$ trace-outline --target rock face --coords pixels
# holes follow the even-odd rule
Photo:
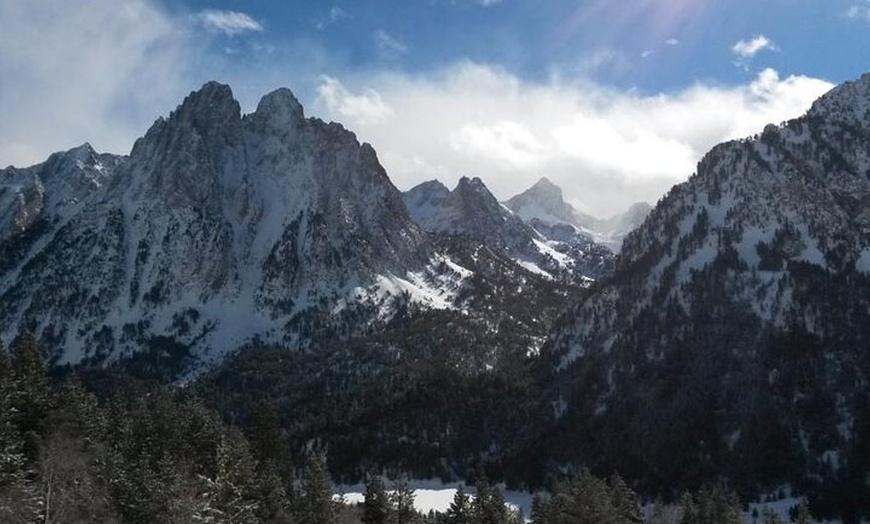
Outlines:
[[[673,486],[725,474],[745,489],[767,488],[785,482],[807,489],[864,477],[870,469],[870,415],[867,384],[870,374],[870,75],[825,94],[805,116],[780,126],[768,125],[759,136],[718,145],[703,158],[691,180],[673,188],[639,229],[627,236],[613,277],[561,320],[546,349],[559,459],[607,466],[654,483]],[[581,434],[587,443],[582,449],[568,444]]]
[[[365,326],[365,321],[388,317],[396,300],[417,302],[427,307],[450,307],[451,291],[461,284],[461,274],[432,269],[438,258],[419,227],[414,224],[372,149],[340,125],[303,117],[303,109],[288,89],[266,94],[253,114],[243,115],[228,86],[210,82],[192,94],[166,119],[158,119],[127,157],[97,154],[87,145],[51,157],[45,163],[26,169],[11,168],[0,172],[0,321],[7,338],[19,328],[31,329],[62,351],[53,356],[58,363],[114,359],[161,337],[171,337],[204,361],[253,339],[299,346],[321,335],[348,334]]]
[[[633,204],[626,212],[604,219],[596,218],[578,211],[564,200],[562,190],[545,177],[527,190],[505,202],[506,206],[540,233],[549,238],[553,235],[564,238],[571,228],[575,229],[575,235],[584,237],[608,248],[614,252],[618,252],[625,237],[633,230],[641,225],[653,207],[644,202]]]

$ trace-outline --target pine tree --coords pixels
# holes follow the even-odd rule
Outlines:
[[[690,492],[685,492],[681,499],[680,505],[682,512],[682,517],[679,524],[701,524],[698,507],[695,502],[693,497]]]
[[[418,515],[414,507],[414,502],[415,496],[414,492],[409,486],[406,478],[401,478],[394,484],[392,493],[390,495],[391,503],[393,510],[393,517],[390,521],[394,524],[412,524],[419,520]]]
[[[253,416],[253,431],[251,435],[251,446],[255,457],[261,464],[272,463],[280,470],[290,471],[287,442],[281,432],[278,417],[273,404],[265,401],[259,401],[254,409]]]
[[[475,485],[477,490],[477,494],[472,505],[474,517],[472,521],[476,524],[502,524],[511,520],[511,513],[506,506],[504,499],[501,493],[495,486],[491,485],[484,470],[481,466],[477,471],[475,477]]]
[[[610,479],[610,494],[612,505],[615,511],[616,517],[616,522],[620,524],[634,524],[643,522],[644,518],[639,499],[637,495],[616,472]]]
[[[447,511],[445,517],[446,524],[471,524],[472,520],[472,504],[469,497],[465,492],[461,486],[458,487],[450,506]]]
[[[26,332],[16,337],[12,344],[10,364],[12,392],[12,403],[16,411],[17,425],[19,430],[27,439],[34,440],[36,435],[41,433],[43,421],[47,414],[50,404],[49,386],[44,362],[32,333]],[[35,445],[26,445],[25,451],[28,458],[36,458],[36,452]]]
[[[201,476],[205,487],[204,496],[193,518],[194,522],[221,524],[253,524],[258,521],[259,506],[248,491],[251,486],[253,461],[245,448],[247,443],[240,435],[230,433],[222,438],[217,450],[216,469],[212,477]]]
[[[362,520],[363,524],[387,524],[391,511],[391,506],[390,501],[380,477],[373,475],[369,475],[366,483],[366,487],[364,496]]]
[[[307,458],[301,484],[301,493],[298,500],[297,517],[300,524],[335,524],[337,520],[332,499],[332,484],[326,467],[325,460],[319,455],[310,452]]]
[[[33,473],[27,470],[27,462],[23,452],[24,441],[16,423],[17,412],[14,406],[12,377],[8,365],[5,350],[0,343],[0,522],[33,522],[40,513],[41,505],[41,498],[38,487],[32,480]]]

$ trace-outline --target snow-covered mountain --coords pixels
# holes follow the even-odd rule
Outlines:
[[[608,273],[611,269],[612,255],[607,249],[597,245],[585,237],[573,235],[573,230],[560,238],[547,238],[520,217],[499,202],[479,178],[462,177],[455,188],[451,191],[438,181],[425,182],[404,193],[403,198],[413,220],[429,233],[444,236],[461,236],[471,238],[481,242],[490,249],[502,253],[527,270],[551,279],[567,281],[594,280]]]
[[[827,93],[802,117],[780,125],[768,125],[759,136],[718,145],[705,156],[688,182],[674,187],[639,228],[626,238],[614,275],[562,319],[545,351],[551,367],[551,406],[557,422],[562,459],[593,465],[602,464],[631,476],[671,486],[717,475],[729,476],[742,490],[788,483],[808,489],[866,476],[870,469],[870,403],[870,208],[870,74]],[[586,441],[584,448],[570,445],[580,434]]]
[[[530,188],[506,201],[504,205],[545,236],[549,236],[548,231],[556,226],[557,235],[564,236],[566,225],[575,228],[578,234],[583,235],[597,243],[606,246],[615,252],[619,252],[623,240],[628,233],[640,226],[652,208],[646,203],[636,203],[625,212],[606,219],[599,219],[579,211],[564,200],[562,190],[544,176]]]
[[[45,163],[25,169],[10,168],[0,172],[0,321],[7,338],[21,328],[31,329],[61,353],[53,356],[60,362],[113,358],[169,336],[200,358],[221,354],[252,339],[296,345],[323,334],[349,335],[374,320],[387,318],[397,302],[419,303],[422,307],[448,308],[466,273],[433,251],[423,232],[414,224],[372,149],[340,125],[306,117],[290,90],[281,89],[264,96],[254,113],[243,115],[228,86],[210,82],[189,96],[168,118],[159,118],[126,157],[99,155],[86,145],[51,157]]]

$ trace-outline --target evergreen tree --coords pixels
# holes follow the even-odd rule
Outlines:
[[[682,512],[682,516],[680,520],[680,524],[700,524],[700,519],[697,505],[695,503],[693,496],[687,490],[681,498],[680,505]]]
[[[362,517],[363,524],[387,524],[389,518],[391,513],[391,504],[380,477],[370,474],[367,479],[364,497]]]
[[[409,486],[406,478],[401,478],[394,484],[392,493],[390,494],[391,504],[393,511],[393,516],[391,520],[392,524],[411,524],[419,521],[419,516],[414,507],[414,502],[415,496],[414,492]]]
[[[808,504],[803,500],[799,506],[798,506],[796,511],[796,515],[794,515],[794,522],[797,524],[812,524],[813,521],[809,511]]]
[[[555,506],[554,510],[561,519],[556,522],[568,522],[580,524],[597,524],[612,523],[616,521],[615,511],[612,504],[607,484],[587,471],[582,471],[579,477],[558,486],[555,491]]]
[[[609,481],[611,503],[614,509],[617,523],[622,524],[634,524],[643,522],[644,518],[639,499],[637,495],[616,472]]]
[[[472,513],[473,517],[472,522],[476,524],[502,524],[516,521],[517,517],[516,513],[511,511],[506,505],[502,494],[499,489],[491,484],[488,479],[483,468],[479,467],[475,476],[475,484],[477,493],[472,505],[473,510]]]
[[[26,332],[16,337],[12,344],[10,364],[13,407],[16,411],[17,424],[20,431],[29,442],[25,443],[25,451],[28,458],[35,458],[36,454],[35,443],[32,443],[41,432],[42,424],[50,405],[50,398],[48,381],[44,362],[32,333]]]
[[[0,343],[0,522],[27,522],[34,521],[41,511],[41,498],[38,487],[32,480],[33,474],[27,470],[27,462],[23,452],[24,441],[16,423],[17,410],[14,406],[14,388],[10,371],[8,365],[5,350]]]
[[[447,511],[445,517],[446,524],[471,524],[472,520],[472,504],[469,497],[461,486],[458,487],[450,506]]]
[[[259,506],[249,492],[251,487],[253,462],[246,448],[247,444],[240,435],[228,433],[221,441],[217,449],[216,470],[213,477],[201,477],[205,485],[205,495],[193,521],[220,524],[253,524],[258,521],[257,517]]]
[[[332,484],[323,457],[314,453],[308,453],[301,483],[301,491],[298,502],[297,517],[300,524],[336,524],[337,520],[332,497]]]
[[[261,464],[272,463],[280,470],[290,472],[289,463],[288,448],[286,440],[281,433],[278,417],[273,404],[262,399],[256,405],[252,416],[253,422],[253,430],[250,437],[252,449],[255,457]]]

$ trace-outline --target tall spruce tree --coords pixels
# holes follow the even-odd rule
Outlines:
[[[445,520],[446,524],[472,524],[472,513],[473,510],[471,500],[460,485],[454,495],[452,502],[445,515]]]
[[[629,487],[618,473],[614,473],[611,477],[609,483],[609,487],[611,502],[614,509],[617,523],[622,524],[638,524],[643,522],[644,518],[639,499],[636,493]]]
[[[387,524],[391,513],[391,503],[382,481],[379,476],[371,474],[367,477],[361,520],[365,524]]]
[[[47,414],[50,404],[50,394],[44,361],[35,338],[31,332],[24,332],[16,337],[11,346],[10,359],[10,367],[12,383],[12,401],[16,414],[17,424],[20,432],[30,441],[34,440],[34,435],[41,433],[43,422]],[[25,450],[29,458],[36,458],[36,451],[35,446],[27,442]]]
[[[420,521],[419,516],[414,507],[415,495],[413,489],[411,489],[406,478],[402,477],[394,483],[393,490],[390,497],[392,503],[393,515],[391,522],[394,524],[412,524]]]
[[[17,425],[17,411],[14,405],[14,388],[5,350],[0,342],[0,522],[34,522],[41,512],[41,498],[38,487],[31,481],[32,473],[28,471],[26,459],[23,452],[24,441]]]
[[[298,499],[297,518],[300,524],[336,524],[337,518],[332,497],[332,483],[327,470],[324,458],[320,455],[312,452],[308,454],[305,467],[301,481],[301,492]]]

